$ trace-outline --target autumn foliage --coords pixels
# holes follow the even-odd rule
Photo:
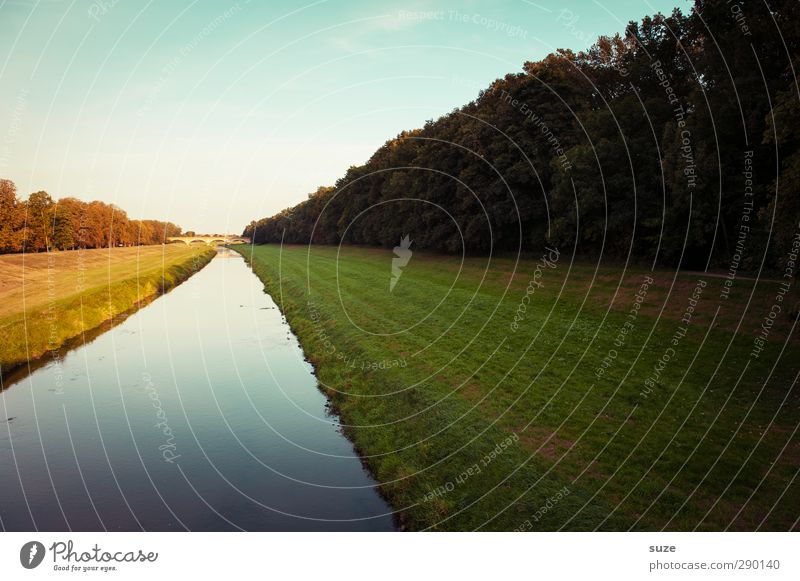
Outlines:
[[[125,211],[113,205],[98,201],[86,202],[69,197],[55,201],[47,192],[39,191],[31,194],[27,200],[19,200],[14,182],[0,178],[0,253],[33,252],[49,250],[62,250],[158,244],[165,243],[166,237],[181,235],[181,228],[172,223],[155,220],[130,220]]]

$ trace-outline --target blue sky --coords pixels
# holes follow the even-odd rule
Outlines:
[[[0,176],[15,181],[22,196],[43,188],[56,197],[70,196],[116,203],[132,216],[174,220],[185,228],[208,232],[239,232],[250,219],[270,215],[305,198],[316,186],[333,184],[351,165],[363,164],[377,147],[404,129],[413,129],[467,102],[494,79],[520,70],[524,61],[540,59],[557,48],[585,49],[598,35],[622,31],[627,21],[677,6],[688,11],[688,0],[579,0],[344,1],[246,1],[172,0],[168,2],[120,0],[0,0]]]

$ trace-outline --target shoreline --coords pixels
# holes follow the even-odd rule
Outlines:
[[[570,493],[559,500],[559,511],[543,511],[533,530],[555,530],[564,525],[564,513],[582,512],[577,531],[601,525],[608,530],[623,530],[636,521],[638,505],[615,513],[613,495],[623,493],[625,482],[598,498],[596,486],[603,474],[613,473],[625,447],[598,463],[586,452],[574,451],[557,471],[553,467],[581,437],[592,444],[620,421],[627,437],[638,437],[661,414],[660,401],[638,406],[638,422],[628,422],[630,402],[638,403],[638,383],[623,384],[620,375],[633,368],[644,376],[658,363],[654,357],[672,346],[675,361],[688,362],[701,345],[714,350],[736,339],[730,348],[733,357],[751,350],[745,330],[759,321],[745,309],[753,283],[737,284],[735,295],[719,309],[694,309],[696,280],[657,270],[632,324],[629,312],[643,281],[610,268],[599,271],[581,264],[547,270],[546,279],[531,279],[536,263],[523,263],[512,279],[509,267],[501,261],[487,278],[480,263],[472,261],[460,271],[458,261],[421,253],[403,279],[402,295],[389,296],[391,253],[359,248],[342,258],[335,247],[315,246],[312,258],[303,248],[269,245],[235,247],[271,295],[299,341],[331,409],[342,421],[342,429],[396,515],[399,530],[516,530],[566,485]],[[444,307],[431,333],[394,335],[381,341],[359,327],[373,314],[381,323],[381,313],[405,326],[424,316],[457,275],[464,280],[460,293]],[[710,396],[696,405],[698,415],[712,414],[725,387],[736,381],[733,372],[719,373],[710,388],[697,376],[682,382],[675,365],[661,374],[663,385],[681,385],[683,397]],[[478,345],[463,356],[464,364],[452,373],[437,372],[464,348],[459,338],[479,331],[487,340],[508,346],[493,352],[494,366],[484,365],[485,354]],[[484,293],[472,302],[473,320],[463,319],[460,334],[432,342],[446,324],[460,316],[462,303],[477,285]],[[528,363],[549,368],[535,392],[525,368],[517,365],[518,355],[539,337],[540,347],[528,355]],[[509,329],[530,279],[544,282],[518,330]],[[405,367],[353,366],[352,361],[385,361],[387,357],[410,358],[423,347],[426,354]],[[552,363],[546,353],[586,351],[587,338],[598,346],[578,369],[565,354]],[[558,377],[573,377],[573,383],[598,387],[582,395],[588,405],[572,407],[579,390],[562,390]],[[674,326],[684,325],[688,303],[692,309],[692,330],[674,346]],[[703,305],[714,300],[721,280],[709,276]],[[673,423],[661,422],[651,437],[669,442]],[[743,389],[749,389],[768,369],[753,364]],[[615,356],[599,380],[595,373],[610,344]],[[683,456],[678,449],[669,451],[671,461],[691,461],[702,468],[704,458]],[[771,383],[779,396],[789,376],[774,376]],[[556,421],[562,416],[575,417],[577,427],[568,430]],[[731,427],[722,423],[714,428],[719,442]],[[693,438],[704,429],[702,423],[687,426]],[[573,329],[576,313],[581,313],[583,328]],[[750,438],[737,443],[739,449],[754,444]],[[632,359],[643,348],[648,348],[647,357]],[[669,399],[670,409],[680,409],[680,401]],[[584,508],[585,500],[597,498],[589,511]],[[498,300],[498,314],[486,320]],[[564,312],[551,316],[556,302]],[[689,525],[683,520],[675,524],[675,531]],[[769,453],[778,454],[779,441]],[[785,461],[777,470],[788,471]],[[768,403],[759,412],[769,413]]]
[[[51,361],[58,361],[66,352],[85,341],[87,335],[94,339],[96,330],[102,333],[197,273],[210,262],[218,252],[212,248],[203,248],[201,252],[195,253],[143,275],[136,271],[132,276],[62,298],[56,299],[49,304],[36,306],[5,318],[6,323],[0,328],[7,339],[0,348],[0,379],[5,390],[7,382],[26,376],[28,372],[47,364],[47,357],[51,354]]]
[[[319,379],[319,366],[314,357],[308,351],[308,346],[302,339],[299,330],[284,309],[284,305],[275,298],[281,294],[275,295],[268,286],[268,282],[257,273],[252,263],[251,256],[246,253],[246,247],[240,248],[232,247],[231,249],[241,255],[248,267],[263,285],[263,292],[270,295],[289,326],[292,332],[296,336],[304,354],[306,360],[312,368],[314,376],[317,380],[317,389],[326,397],[328,410],[340,420],[344,420],[344,414],[340,404],[331,392],[325,389]],[[343,421],[340,421],[339,429],[351,444],[363,468],[378,484],[375,489],[377,493],[393,510],[393,520],[396,532],[405,532],[410,530],[410,518],[404,511],[397,509],[391,494],[380,484],[376,467],[369,462],[369,456],[363,448],[358,443],[352,428]]]

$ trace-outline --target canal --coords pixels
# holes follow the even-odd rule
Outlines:
[[[5,386],[0,399],[0,524],[3,530],[81,531],[124,530],[393,530],[392,510],[383,500],[317,386],[313,369],[273,300],[239,254],[222,248],[210,264],[183,284],[128,317],[125,321]]]

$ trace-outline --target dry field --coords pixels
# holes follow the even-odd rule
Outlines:
[[[4,371],[22,364],[61,346],[64,342],[134,307],[140,302],[179,283],[205,264],[215,251],[207,247],[192,247],[181,244],[10,255],[0,256],[0,330],[4,339],[0,347],[0,369]]]

